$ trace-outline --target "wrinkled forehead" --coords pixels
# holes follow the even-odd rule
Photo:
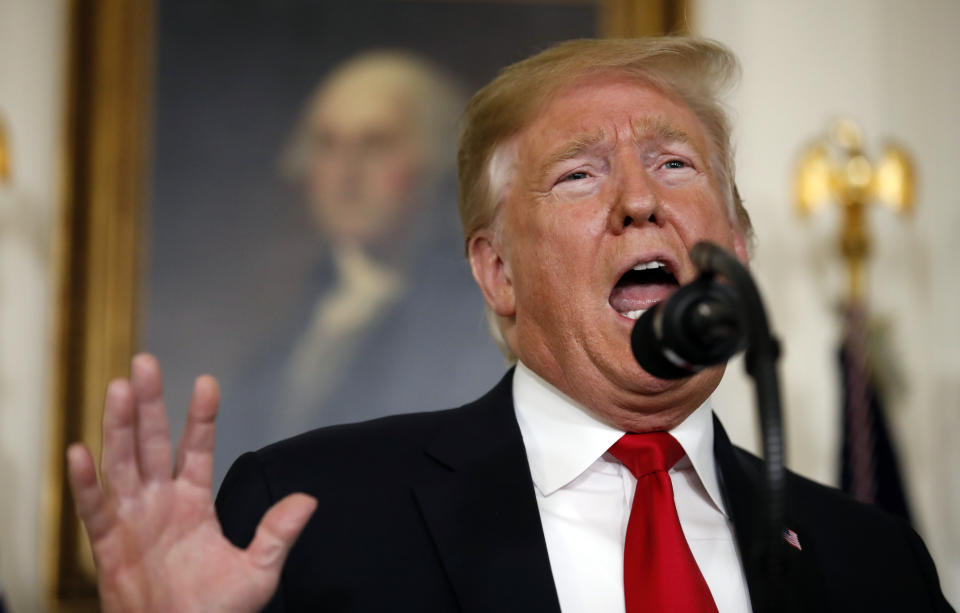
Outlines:
[[[587,147],[610,146],[619,139],[630,138],[638,142],[655,141],[689,144],[706,155],[709,151],[707,133],[699,119],[680,97],[638,75],[620,72],[604,72],[584,75],[559,87],[547,97],[530,123],[520,130],[508,143],[516,152],[522,165],[542,163],[544,157],[572,155]]]

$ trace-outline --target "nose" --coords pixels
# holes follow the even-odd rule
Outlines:
[[[335,143],[327,147],[323,153],[318,156],[317,164],[329,189],[343,197],[355,193],[362,182],[362,175],[365,164],[362,149],[355,143],[345,139],[341,139]]]
[[[659,224],[661,214],[659,193],[655,182],[641,161],[632,155],[624,156],[616,183],[617,191],[609,218],[610,230],[617,235],[632,226],[641,226],[647,224]]]

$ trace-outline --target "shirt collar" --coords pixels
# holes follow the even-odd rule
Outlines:
[[[513,379],[513,399],[518,422],[525,447],[534,484],[543,496],[548,496],[576,479],[605,454],[624,432],[598,419],[584,406],[570,398],[525,366],[522,362],[518,362]],[[679,425],[669,431],[683,448],[703,486],[715,506],[726,515],[726,511],[720,491],[713,451],[713,429],[712,410],[709,399]]]

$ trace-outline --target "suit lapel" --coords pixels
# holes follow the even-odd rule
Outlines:
[[[434,469],[415,492],[429,530],[464,611],[560,611],[525,451],[513,410],[511,370],[492,391],[476,402],[460,410],[456,421],[448,425],[425,450],[434,463]]]
[[[732,520],[754,610],[763,611],[763,593],[767,579],[767,567],[763,557],[762,542],[764,521],[763,512],[764,507],[762,462],[732,445],[719,420],[714,416],[714,449],[724,500]],[[779,543],[784,570],[780,598],[787,611],[827,611],[823,578],[816,561],[817,544],[813,533],[801,520],[790,513],[790,480],[788,475],[787,484],[787,508],[784,528],[794,531],[798,538],[800,550],[784,540]]]

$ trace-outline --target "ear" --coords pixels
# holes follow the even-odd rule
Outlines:
[[[511,317],[515,315],[516,309],[515,295],[513,289],[510,267],[503,257],[500,249],[491,232],[486,230],[482,230],[472,235],[468,242],[468,254],[473,276],[483,293],[486,303],[500,317]]]
[[[734,252],[739,261],[748,269],[750,266],[750,256],[745,233],[740,229],[736,227],[732,228],[733,240]]]

